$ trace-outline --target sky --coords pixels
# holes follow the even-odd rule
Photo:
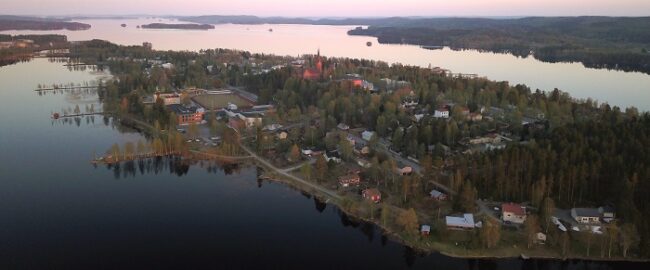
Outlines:
[[[650,16],[650,0],[181,0],[16,0],[0,0],[0,14],[21,15],[124,15],[139,14],[162,15],[245,15],[299,17],[375,17],[398,16],[568,16],[591,15],[626,16]]]

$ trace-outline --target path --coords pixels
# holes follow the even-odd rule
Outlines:
[[[325,188],[321,186],[307,181],[294,175],[288,173],[276,167],[264,159],[260,157],[243,144],[240,144],[240,147],[251,156],[260,163],[266,167],[277,173],[290,179],[298,182],[316,190],[340,201],[342,198],[340,195],[333,191]]]
[[[282,169],[280,170],[287,173],[288,173],[292,171],[296,170],[302,167],[306,164],[310,164],[310,165],[315,163],[316,161],[316,159],[311,159],[309,160],[296,165]]]

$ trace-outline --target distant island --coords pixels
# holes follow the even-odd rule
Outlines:
[[[90,29],[92,25],[76,22],[72,22],[55,19],[46,19],[34,17],[12,16],[0,16],[0,31],[21,30],[35,30],[39,31],[62,30],[69,30],[73,31],[86,30]]]
[[[215,27],[214,25],[206,24],[177,24],[157,23],[154,23],[150,24],[143,25],[140,27],[147,29],[173,29],[194,30],[205,30],[214,29]]]

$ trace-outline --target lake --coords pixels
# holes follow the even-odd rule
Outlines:
[[[446,48],[439,50],[427,50],[413,45],[396,45],[378,44],[376,37],[348,36],[347,31],[357,26],[278,25],[236,25],[230,24],[216,25],[216,29],[204,31],[140,29],[136,26],[156,22],[171,22],[165,19],[127,19],[123,20],[80,20],[80,22],[91,24],[92,28],[87,31],[5,31],[4,34],[58,33],[67,35],[73,41],[96,39],[104,39],[118,44],[129,45],[141,45],[144,41],[152,42],[155,49],[168,50],[190,50],[197,51],[201,49],[224,48],[244,50],[253,52],[297,56],[303,54],[315,54],[319,48],[323,55],[333,57],[363,58],[426,67],[443,67],[457,73],[473,73],[494,80],[525,84],[533,89],[550,90],[557,88],[567,92],[577,98],[590,98],[624,108],[634,106],[644,111],[650,111],[650,75],[637,72],[627,72],[587,68],[579,63],[544,63],[531,57],[521,58],[506,54],[480,52],[472,50],[456,51]],[[371,47],[366,46],[367,41],[374,43]],[[123,22],[128,27],[120,27]]]
[[[646,265],[633,263],[599,263],[576,260],[566,261],[509,259],[491,260],[456,259],[438,254],[422,255],[384,237],[376,226],[351,220],[335,208],[279,183],[258,181],[255,167],[223,166],[207,163],[187,164],[174,160],[152,160],[142,163],[125,163],[117,167],[94,166],[89,163],[94,153],[103,154],[112,144],[145,139],[137,133],[120,127],[101,116],[52,121],[49,114],[78,105],[82,108],[91,104],[100,109],[96,93],[51,94],[39,95],[34,90],[38,84],[90,82],[108,76],[103,72],[70,70],[61,63],[51,62],[46,59],[35,59],[29,62],[0,67],[0,194],[0,269],[146,269],[153,268],[196,269],[200,268],[223,269],[257,268],[268,269],[509,269],[640,269]]]

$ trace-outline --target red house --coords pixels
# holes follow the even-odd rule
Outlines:
[[[379,190],[375,188],[370,188],[372,189],[366,189],[362,191],[362,196],[365,200],[366,199],[373,201],[375,203],[379,203],[381,200],[381,194]]]
[[[343,187],[358,186],[360,183],[360,178],[358,174],[356,173],[349,173],[349,174],[342,176],[338,177],[339,184]]]

